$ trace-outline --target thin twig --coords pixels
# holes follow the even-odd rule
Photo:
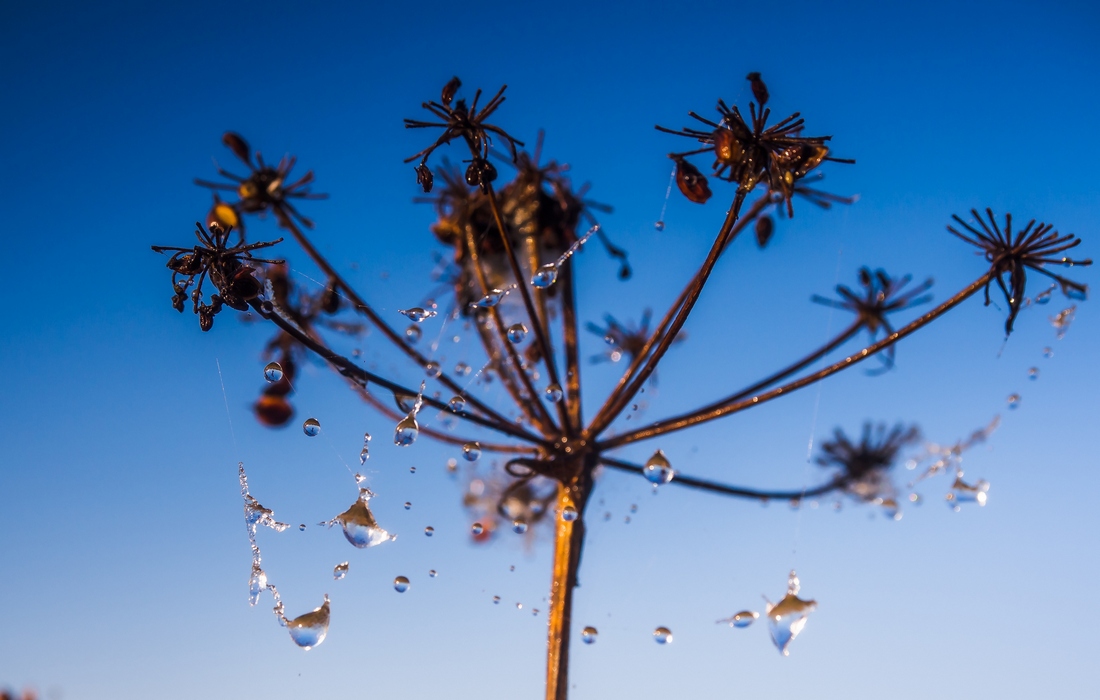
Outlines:
[[[748,498],[759,500],[789,500],[817,496],[843,488],[845,481],[837,479],[809,489],[792,491],[767,491],[727,485],[687,476],[676,471],[675,477],[668,483],[704,490],[729,496]],[[600,463],[611,468],[631,473],[644,474],[643,466],[619,460],[600,456]]]

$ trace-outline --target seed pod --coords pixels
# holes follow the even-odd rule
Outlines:
[[[434,177],[430,169],[425,163],[421,163],[415,169],[417,176],[417,183],[422,186],[424,192],[429,193],[433,189]]]
[[[761,249],[765,248],[774,233],[774,222],[770,216],[761,216],[756,220],[754,228],[757,245]]]
[[[712,195],[706,177],[691,163],[681,158],[675,158],[676,165],[675,178],[680,191],[692,202],[702,204],[706,202]]]
[[[751,87],[754,97],[762,108],[768,100],[769,94],[766,85],[762,80],[760,72],[751,72],[746,77],[751,83]]]
[[[227,132],[222,136],[223,144],[230,148],[238,158],[247,164],[250,163],[250,151],[248,143],[240,135],[233,132]]]
[[[457,91],[462,85],[461,81],[456,75],[445,85],[442,91],[441,100],[446,107],[450,105]]]

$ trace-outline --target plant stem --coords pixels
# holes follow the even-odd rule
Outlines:
[[[559,284],[562,288],[562,320],[566,365],[566,384],[565,388],[567,401],[569,422],[575,436],[580,430],[582,425],[580,367],[578,348],[578,333],[572,258],[566,261],[561,271]]]
[[[790,500],[821,495],[843,487],[843,480],[836,480],[811,488],[795,491],[764,491],[742,487],[731,486],[683,475],[677,472],[671,483],[730,496],[748,498],[765,501],[770,500]],[[606,466],[623,471],[640,474],[645,473],[642,466],[615,459],[600,457],[600,463]]]

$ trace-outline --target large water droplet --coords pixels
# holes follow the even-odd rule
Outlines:
[[[398,446],[405,447],[412,445],[419,435],[419,427],[415,418],[411,416],[406,416],[395,426],[394,440],[394,444]]]
[[[670,463],[662,451],[658,449],[654,453],[647,461],[643,468],[643,473],[646,479],[655,485],[667,484],[674,477],[674,471],[671,467]]]
[[[482,452],[479,442],[468,442],[463,445],[463,457],[468,461],[475,461],[479,459],[482,453]]]
[[[394,588],[397,592],[402,593],[406,592],[409,588],[411,584],[408,578],[404,576],[397,576],[394,580]]]
[[[595,627],[587,626],[582,629],[581,638],[585,644],[593,644],[596,640],[598,635],[598,631]]]
[[[322,643],[326,637],[330,619],[330,603],[327,594],[321,607],[285,622],[294,643],[303,648],[308,650]]]
[[[405,331],[405,336],[409,343],[415,343],[421,339],[422,332],[419,326],[414,324],[407,327]]]
[[[526,533],[528,529],[528,525],[527,521],[521,518],[513,520],[513,531],[518,534],[522,534]]]
[[[1020,395],[1018,393],[1014,393],[1007,397],[1007,404],[1008,408],[1014,410],[1019,406],[1021,399]]]
[[[367,503],[372,495],[369,490],[361,488],[359,497],[353,505],[347,510],[326,523],[321,523],[330,527],[335,523],[339,523],[347,540],[357,548],[367,548],[396,538],[378,525]]]
[[[408,318],[415,323],[420,323],[429,318],[435,317],[438,313],[433,310],[420,307],[410,307],[412,308],[399,310],[400,313]]]
[[[455,412],[459,412],[463,411],[466,405],[466,400],[462,397],[456,395],[449,400],[448,405],[451,410]]]
[[[556,403],[562,400],[563,396],[563,390],[559,384],[553,383],[548,386],[545,390],[545,397],[551,402]]]
[[[672,631],[665,627],[657,627],[653,632],[653,636],[656,642],[663,645],[672,643],[673,639]]]
[[[557,281],[558,273],[558,266],[554,263],[547,263],[538,268],[532,277],[531,282],[532,286],[541,289],[545,289],[550,287]]]
[[[349,562],[345,561],[345,562],[339,564],[334,567],[333,575],[335,580],[339,580],[343,579],[346,575],[348,571],[349,567]]]
[[[576,520],[579,514],[576,508],[571,505],[567,505],[562,509],[561,516],[562,520],[568,522],[572,522]]]
[[[318,420],[314,418],[309,418],[303,422],[303,431],[305,435],[313,437],[319,434],[321,426]]]
[[[272,361],[267,364],[264,369],[264,377],[267,381],[272,383],[280,381],[283,377],[283,368],[278,362]]]
[[[483,525],[479,522],[474,522],[471,527],[471,533],[475,536],[481,535],[484,531]]]
[[[797,597],[800,587],[800,582],[793,570],[789,577],[787,594],[776,605],[766,601],[766,613],[770,635],[775,645],[784,656],[789,656],[789,646],[804,627],[809,614],[816,609],[816,602],[812,600],[803,600]]]
[[[520,323],[516,323],[507,328],[507,336],[510,342],[517,344],[524,340],[528,332],[528,330],[524,324]]]

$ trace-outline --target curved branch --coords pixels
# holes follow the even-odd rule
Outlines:
[[[761,394],[735,401],[686,418],[656,422],[648,427],[615,437],[599,444],[597,449],[605,449],[654,437],[718,418],[755,406],[814,383],[846,368],[856,364],[893,344],[934,320],[977,292],[991,279],[992,271],[986,273],[939,306],[915,320],[901,329],[890,334],[881,340],[844,359],[817,372]]]
[[[675,476],[670,483],[735,497],[749,498],[763,501],[770,500],[784,500],[799,499],[821,495],[843,488],[845,482],[841,480],[835,480],[815,487],[797,491],[765,491],[721,484],[683,475],[677,472]],[[638,465],[605,457],[600,457],[600,463],[612,468],[631,473],[644,474],[644,468]]]

